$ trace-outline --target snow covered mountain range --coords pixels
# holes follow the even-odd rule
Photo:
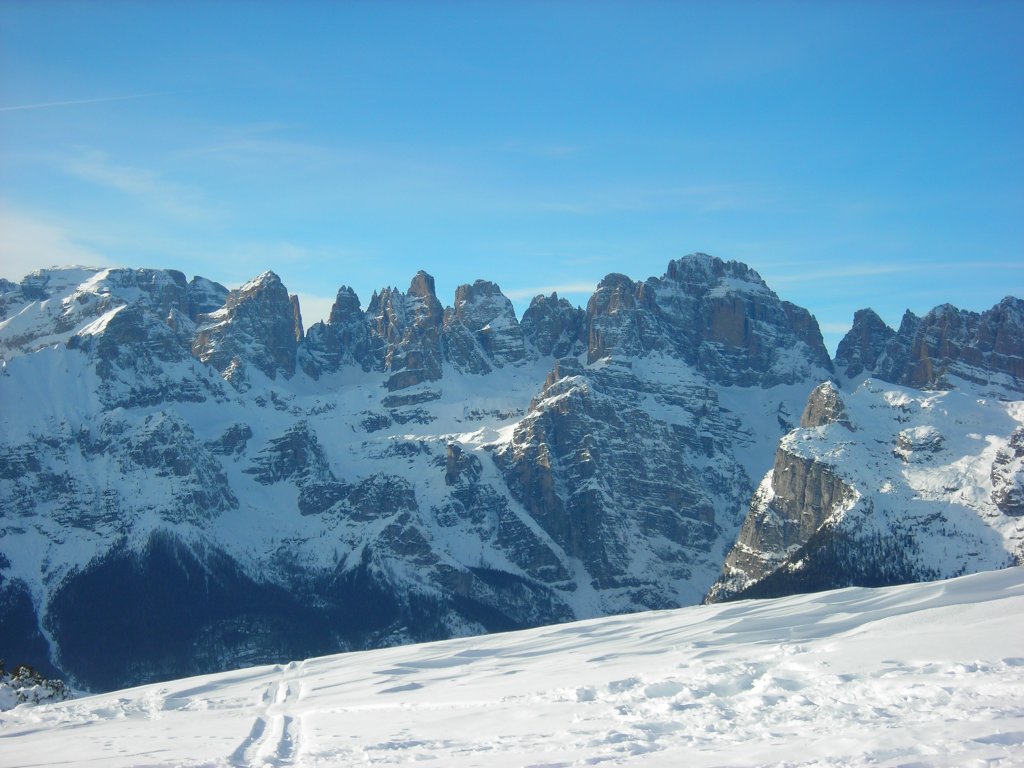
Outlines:
[[[496,285],[482,280],[458,288],[452,307],[442,307],[429,274],[418,272],[405,293],[390,287],[373,294],[365,311],[353,291],[342,286],[328,320],[304,330],[298,302],[270,271],[235,290],[170,270],[53,268],[0,286],[0,644],[7,656],[100,689],[326,653],[501,630],[755,594],[778,594],[852,584],[897,583],[996,568],[1024,561],[1024,302],[1010,297],[981,315],[943,305],[920,319],[908,313],[897,332],[863,310],[831,361],[811,313],[780,299],[749,266],[696,253],[670,263],[664,276],[639,282],[615,273],[601,281],[584,311],[555,296],[537,296],[520,320]]]

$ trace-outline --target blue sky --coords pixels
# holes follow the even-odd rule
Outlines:
[[[456,285],[482,277],[496,281],[522,312],[532,295],[555,290],[581,305],[604,274],[622,271],[637,280],[663,273],[668,260],[696,250],[747,262],[782,296],[814,312],[832,349],[857,308],[870,305],[894,326],[907,307],[920,314],[942,301],[978,311],[1024,291],[1024,3],[810,3],[540,3],[17,2],[0,3],[0,276],[17,279],[33,269],[64,262],[169,267],[236,285],[270,267],[302,298],[307,325],[325,313],[339,285],[351,285],[365,304],[376,287],[406,286],[418,268],[434,274],[442,303],[451,303]]]

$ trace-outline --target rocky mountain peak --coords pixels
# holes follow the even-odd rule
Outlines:
[[[194,321],[198,320],[199,315],[212,313],[224,306],[230,291],[223,285],[196,275],[188,284],[187,293],[189,317]]]
[[[705,293],[713,287],[720,286],[727,282],[731,282],[734,289],[744,283],[756,290],[769,288],[759,274],[744,263],[733,261],[725,261],[717,257],[698,252],[670,261],[666,270],[665,279],[680,284],[691,294],[698,295]]]
[[[408,296],[417,296],[424,299],[436,299],[435,284],[434,278],[423,270],[419,270],[411,281],[410,286],[407,292]]]
[[[873,310],[867,308],[856,311],[851,329],[845,334],[838,346],[835,361],[836,368],[852,379],[864,371],[874,371],[888,345],[896,335]]]
[[[266,270],[244,284],[238,289],[237,294],[244,295],[270,287],[274,287],[282,285],[280,278],[276,273],[271,270]]]
[[[634,356],[660,352],[686,361],[718,383],[768,386],[786,381],[791,382],[833,371],[816,319],[806,310],[779,299],[754,270],[739,262],[728,262],[703,254],[693,254],[669,263],[665,276],[635,283],[624,275],[612,274],[603,279],[588,304],[585,326],[589,363],[611,355]]]
[[[647,301],[641,303],[638,284],[625,275],[613,272],[601,280],[587,305],[586,318],[588,364],[612,354],[635,356],[653,350],[645,342],[644,326],[657,322],[657,310]],[[647,334],[650,341],[656,341],[657,335]],[[650,300],[650,293],[644,298]]]
[[[852,431],[853,427],[849,420],[841,394],[835,384],[830,381],[825,381],[814,389],[810,395],[800,419],[800,428],[806,428],[817,427],[835,423],[841,424]]]
[[[405,290],[376,291],[365,313],[354,290],[340,288],[328,319],[303,331],[298,302],[270,271],[234,291],[172,270],[79,270],[41,274],[27,288],[0,283],[10,313],[0,326],[5,371],[0,378],[0,489],[6,533],[0,540],[0,625],[51,629],[30,639],[41,658],[54,658],[86,684],[110,685],[350,649],[695,603],[716,580],[759,476],[776,464],[753,498],[750,517],[726,566],[725,595],[783,571],[810,581],[823,573],[860,578],[864,562],[886,581],[928,573],[895,558],[922,526],[935,532],[922,553],[945,552],[955,528],[965,543],[947,571],[1008,562],[1024,510],[1024,442],[1019,405],[1003,388],[923,393],[873,380],[850,392],[828,382],[830,365],[813,315],[779,298],[747,266],[697,253],[671,262],[664,275],[639,281],[614,273],[601,280],[586,312],[554,294],[534,298],[520,323],[497,285],[482,279],[459,287],[449,310],[438,302],[432,277],[420,271]],[[886,335],[871,312],[854,323],[890,338],[884,344],[868,335],[856,359],[903,373],[918,343],[938,370],[1010,380],[1020,357],[1021,302],[1009,299],[980,316],[945,307]],[[196,611],[169,612],[160,596],[169,594]],[[118,620],[120,647],[98,654]],[[14,604],[9,587],[26,578]]]
[[[443,322],[446,354],[452,365],[463,372],[488,373],[492,366],[500,367],[523,360],[527,354],[523,334],[510,300],[502,294],[500,288],[492,281],[478,280],[471,284],[460,285],[456,290],[454,307],[446,311]]]
[[[591,316],[599,314],[611,314],[621,309],[628,309],[636,306],[636,297],[637,285],[626,275],[619,272],[613,272],[604,276],[587,303],[587,313]]]
[[[279,373],[289,377],[295,373],[297,340],[302,334],[301,325],[297,326],[297,302],[293,304],[291,297],[277,275],[268,270],[228,295],[224,307],[210,314],[199,317],[203,323],[197,330],[192,346],[193,353],[199,360],[213,366],[226,378],[239,384],[245,379],[244,366],[251,365],[273,380]]]
[[[343,363],[356,364],[368,371],[372,365],[370,350],[370,327],[360,305],[360,301],[354,290],[347,286],[342,286],[338,291],[327,322],[318,322],[308,329],[302,351],[302,365],[307,374],[316,379],[321,373],[336,372]],[[374,302],[379,303],[379,296],[374,292]]]
[[[388,390],[394,391],[441,378],[441,357],[440,338],[444,312],[435,294],[434,279],[421,269],[412,280],[409,289],[404,295],[391,287],[374,294],[367,312],[367,320],[369,324],[370,353],[373,357],[373,367],[392,373],[387,383]]]
[[[56,295],[73,289],[84,283],[96,275],[107,270],[97,267],[75,266],[37,270],[24,277],[20,285],[21,292],[25,299],[31,301],[41,301]]]
[[[478,279],[471,284],[462,284],[456,288],[454,308],[457,314],[461,314],[467,311],[467,307],[471,307],[495,298],[505,299],[498,285],[491,281]]]
[[[338,291],[328,319],[329,323],[333,325],[344,325],[350,322],[355,317],[362,317],[361,305],[358,296],[352,288],[342,285]]]
[[[520,323],[525,339],[532,344],[539,354],[558,358],[578,354],[582,349],[584,341],[583,337],[586,314],[582,309],[573,305],[553,292],[550,296],[539,295],[534,297],[524,314]]]
[[[851,377],[864,371],[885,381],[923,389],[942,389],[952,387],[951,376],[979,384],[988,384],[1004,390],[1024,391],[1024,302],[1009,296],[990,309],[980,313],[960,309],[948,303],[939,305],[920,318],[907,309],[897,332],[893,333],[874,314],[864,311],[856,313],[854,326],[841,342],[837,351],[837,365]]]

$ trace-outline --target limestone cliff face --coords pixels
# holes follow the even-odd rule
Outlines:
[[[801,416],[800,427],[805,428],[823,426],[833,423],[839,423],[853,431],[853,426],[849,420],[841,394],[835,384],[827,380],[814,389],[810,395]]]
[[[719,579],[706,597],[711,602],[727,599],[758,583],[789,562],[793,555],[820,533],[836,512],[849,507],[858,495],[854,488],[840,477],[835,467],[810,456],[802,455],[783,442],[777,450],[773,467],[753,495],[748,513],[735,544],[727,556]],[[801,415],[800,429],[818,428],[836,424],[853,431],[842,397],[833,383],[826,381],[813,390]]]
[[[478,280],[471,284],[460,285],[456,290],[454,307],[445,311],[442,331],[447,359],[459,371],[471,373],[487,373],[495,367],[499,368],[522,361],[526,356],[524,336],[511,303],[501,292],[497,285],[488,281]]]
[[[301,326],[296,326],[296,307],[278,276],[268,271],[236,290],[230,292],[223,308],[209,315],[199,316],[202,323],[197,330],[191,351],[197,359],[214,367],[229,381],[245,381],[245,367],[251,365],[273,380],[279,375],[290,377],[295,373],[296,365],[297,339],[302,336]]]
[[[820,533],[834,514],[856,499],[856,491],[839,477],[831,466],[780,448],[777,453],[773,469],[756,491],[737,540],[727,556],[720,577],[707,596],[708,602],[718,602],[740,594],[791,562],[793,555]]]
[[[836,369],[849,378],[855,377],[865,371],[872,372],[877,370],[879,362],[896,333],[871,309],[861,309],[856,311],[851,329],[843,338],[838,345],[835,361]]]
[[[304,345],[300,354],[303,370],[314,379],[322,374],[336,372],[346,365],[356,365],[367,371],[372,368],[370,329],[356,293],[349,286],[343,286],[339,289],[327,321],[313,324],[307,331]]]
[[[1024,515],[1024,427],[1019,427],[1012,434],[1007,446],[998,452],[991,468],[990,475],[993,487],[991,498],[1001,512],[1015,517]]]
[[[990,309],[980,313],[961,310],[949,304],[940,305],[921,318],[907,311],[897,332],[879,326],[881,322],[869,309],[858,312],[852,329],[838,346],[836,364],[850,378],[864,372],[887,381],[923,389],[943,389],[951,386],[950,375],[977,384],[990,383],[1017,391],[1024,391],[1024,301],[1008,296]]]
[[[188,308],[188,315],[193,322],[198,321],[199,315],[212,313],[224,306],[230,291],[223,285],[196,275],[188,284],[187,290]]]
[[[643,283],[636,283],[626,276],[618,273],[606,276],[598,285],[587,306],[586,315],[587,362],[592,363],[613,354],[624,356],[635,356],[657,351],[673,351],[673,342],[666,329],[662,327],[660,312],[655,304],[652,291]]]
[[[729,433],[737,427],[719,405],[714,390],[697,381],[654,380],[634,372],[629,362],[612,360],[594,370],[569,357],[558,362],[525,418],[516,427],[512,441],[493,452],[494,460],[512,494],[560,549],[583,565],[602,595],[604,611],[625,610],[628,604],[656,608],[684,602],[688,582],[701,581],[718,542],[735,530],[738,521],[733,517],[738,489],[749,487],[749,480],[728,446]],[[648,404],[657,402],[664,413],[653,412]]]
[[[523,314],[521,325],[524,337],[541,356],[549,356],[557,359],[580,354],[584,348],[583,334],[585,315],[583,310],[558,297],[557,293],[553,293],[549,296],[536,296]]]
[[[434,279],[421,270],[414,277],[407,292],[401,294],[397,289],[387,288],[372,297],[367,312],[369,324],[370,355],[375,368],[390,373],[386,387],[392,392],[421,383],[440,379],[442,374],[441,332],[443,309],[435,294]]]
[[[779,299],[754,270],[737,262],[727,262],[701,253],[670,262],[664,276],[636,283],[623,275],[611,274],[602,281],[588,304],[585,326],[589,363],[611,355],[629,356],[662,353],[687,361],[712,380],[722,384],[771,386],[778,383],[799,381],[817,371],[831,372],[832,365],[815,319],[807,312]]]

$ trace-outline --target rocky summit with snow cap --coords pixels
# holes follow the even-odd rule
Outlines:
[[[418,272],[405,292],[385,287],[363,304],[351,288],[341,287],[328,319],[304,330],[298,301],[271,271],[234,290],[171,270],[58,268],[0,283],[0,641],[9,657],[96,690],[239,666],[700,602],[704,599],[862,583],[889,583],[998,567],[1021,559],[1021,303],[1013,298],[980,315],[942,307],[894,332],[872,314],[860,312],[833,365],[812,314],[781,299],[748,266],[695,253],[669,263],[664,275],[640,281],[613,273],[600,282],[584,310],[555,295],[535,297],[520,321],[497,285],[483,279],[461,285],[445,308],[428,273]]]

